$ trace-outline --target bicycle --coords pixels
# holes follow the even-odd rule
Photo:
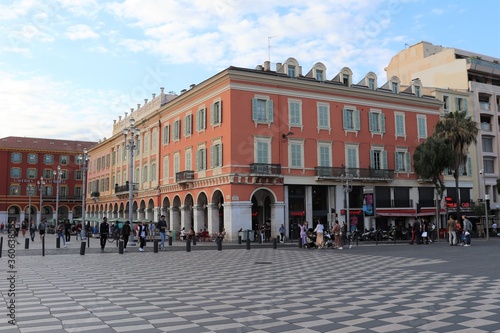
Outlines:
[[[118,245],[118,241],[120,240],[120,231],[117,227],[109,236],[107,240],[108,240],[108,242],[112,243],[116,241]]]

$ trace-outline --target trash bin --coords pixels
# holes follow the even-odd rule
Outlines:
[[[254,242],[255,236],[255,234],[253,230],[247,230],[248,236],[251,242]]]

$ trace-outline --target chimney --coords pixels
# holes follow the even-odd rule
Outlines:
[[[270,61],[265,61],[264,64],[264,71],[270,71]]]
[[[298,76],[302,76],[302,66],[298,66]]]
[[[164,87],[160,87],[161,94],[165,93],[164,92]]]
[[[121,121],[122,120],[122,116],[119,116],[119,120],[117,121]]]
[[[123,113],[125,114],[124,118],[126,118],[128,116],[128,112]]]
[[[131,110],[131,116],[134,110],[133,108],[129,109]]]
[[[140,104],[137,104],[137,110],[141,109],[140,108]]]
[[[276,63],[276,72],[279,72],[280,68],[281,70],[282,64],[282,63]]]
[[[154,93],[152,93],[152,100],[154,100],[156,96],[156,94]]]
[[[144,99],[144,105],[146,105],[148,101],[148,99]]]
[[[190,87],[190,89],[193,89],[196,85],[195,84],[191,84]]]
[[[113,120],[113,125],[116,125],[116,119]]]

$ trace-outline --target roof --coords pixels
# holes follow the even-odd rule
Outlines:
[[[88,149],[97,144],[97,142],[64,140],[40,138],[18,137],[11,136],[0,139],[0,149],[7,149],[11,150],[14,149],[25,150],[56,151],[79,152],[86,148]]]

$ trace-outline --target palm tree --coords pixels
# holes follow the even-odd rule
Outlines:
[[[455,158],[450,163],[449,167],[454,169],[455,188],[457,195],[457,220],[460,215],[460,209],[461,203],[459,189],[459,171],[461,166],[465,166],[467,159],[468,149],[471,144],[477,142],[478,128],[477,123],[468,116],[466,111],[456,111],[449,113],[435,125],[435,135],[446,142],[452,148]]]

